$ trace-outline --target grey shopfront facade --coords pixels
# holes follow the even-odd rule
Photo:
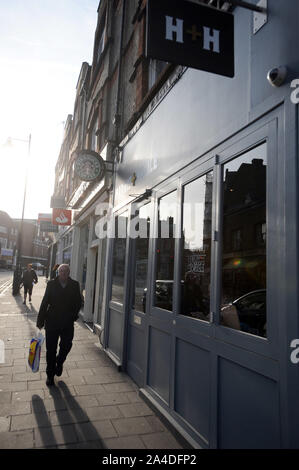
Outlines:
[[[231,79],[179,67],[165,85],[158,102],[152,103],[123,143],[121,159],[116,168],[114,191],[114,220],[127,228],[127,238],[116,232],[116,237],[108,240],[105,329],[103,341],[106,353],[134,379],[144,397],[153,404],[194,447],[213,448],[299,448],[298,420],[299,366],[290,360],[292,339],[299,338],[298,303],[298,105],[291,101],[290,78],[280,88],[271,87],[266,78],[269,69],[283,64],[288,67],[289,77],[299,77],[299,62],[293,44],[298,44],[297,22],[299,9],[295,2],[268,1],[268,21],[256,35],[252,31],[252,14],[241,8],[235,8],[235,78]],[[145,231],[146,237],[131,237],[139,220]]]

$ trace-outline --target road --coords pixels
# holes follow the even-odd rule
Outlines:
[[[0,295],[10,288],[11,288],[12,284],[13,276],[13,272],[11,271],[4,270],[0,270]]]

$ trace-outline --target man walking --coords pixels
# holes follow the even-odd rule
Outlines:
[[[23,282],[24,290],[24,300],[23,304],[26,304],[27,291],[29,294],[29,302],[31,302],[31,299],[33,287],[33,283],[37,284],[38,280],[37,275],[35,271],[32,268],[32,264],[28,264],[26,269],[23,274],[21,281],[22,284]]]
[[[68,264],[61,264],[58,270],[58,274],[57,278],[48,282],[45,293],[40,308],[37,320],[37,327],[40,329],[45,326],[46,334],[46,353],[47,369],[46,367],[47,379],[46,384],[50,386],[54,385],[54,375],[61,376],[63,369],[63,364],[67,356],[71,349],[74,332],[74,323],[77,319],[82,304],[79,283],[69,277],[70,271]],[[57,346],[60,337],[59,353],[56,358]]]

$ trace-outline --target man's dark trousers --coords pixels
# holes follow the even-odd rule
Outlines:
[[[72,347],[72,342],[74,335],[74,325],[72,324],[71,326],[60,329],[46,329],[46,354],[47,366],[46,373],[49,378],[54,378],[56,366],[56,364],[60,366],[63,364],[66,358]],[[56,358],[58,341],[60,337],[59,352]]]

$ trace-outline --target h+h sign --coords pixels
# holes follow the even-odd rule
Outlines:
[[[148,57],[194,68],[234,78],[234,18],[232,14],[209,7],[182,0],[148,0],[147,7],[147,46],[146,53]]]

